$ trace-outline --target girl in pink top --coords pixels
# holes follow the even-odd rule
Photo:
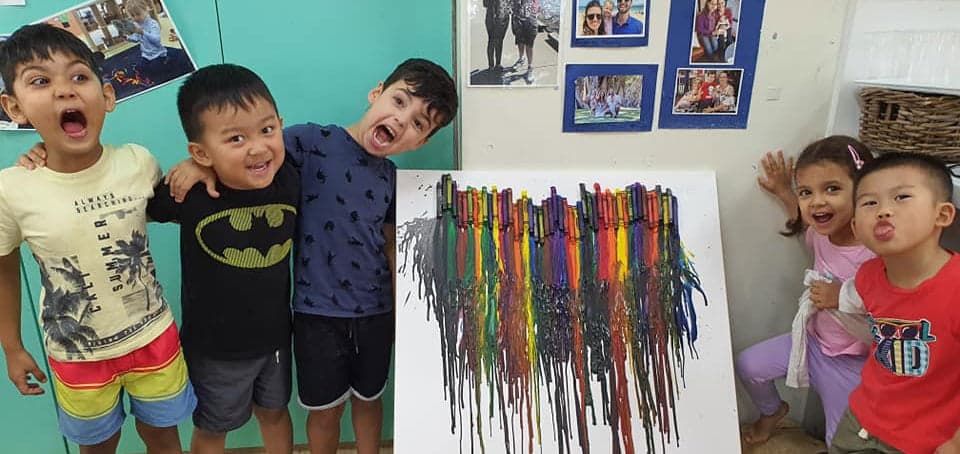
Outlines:
[[[854,207],[853,192],[853,175],[865,162],[873,159],[867,147],[855,139],[845,136],[831,136],[808,145],[798,157],[792,176],[796,184],[796,191],[792,188],[789,170],[793,165],[793,158],[785,162],[782,152],[766,154],[761,162],[765,175],[758,179],[760,186],[780,200],[790,217],[784,236],[804,235],[807,246],[814,252],[814,271],[832,279],[813,281],[804,295],[812,305],[812,313],[799,334],[806,337],[806,362],[809,372],[809,382],[817,391],[823,403],[826,423],[826,441],[828,445],[847,405],[849,395],[859,382],[868,347],[857,336],[857,329],[865,325],[865,320],[851,320],[837,311],[839,290],[843,281],[853,277],[861,264],[875,255],[855,239],[851,226]],[[774,379],[787,376],[793,336],[789,333],[763,341],[744,350],[737,356],[736,371],[750,397],[761,413],[761,417],[747,428],[743,438],[749,443],[762,443],[770,437],[778,421],[788,413],[789,407],[780,397],[774,385]]]

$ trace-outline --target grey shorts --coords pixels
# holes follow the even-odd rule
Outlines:
[[[239,428],[250,419],[254,404],[269,409],[279,409],[286,408],[290,399],[292,386],[290,349],[282,349],[254,359],[231,360],[213,359],[191,355],[186,356],[189,375],[194,387],[198,402],[193,415],[193,421],[195,426],[211,432],[226,432]]]

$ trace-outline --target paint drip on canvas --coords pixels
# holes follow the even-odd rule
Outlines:
[[[697,323],[695,299],[707,300],[689,253],[684,248],[678,231],[678,200],[669,189],[635,183],[618,190],[580,184],[579,199],[572,204],[552,187],[549,197],[536,203],[523,192],[515,199],[512,189],[460,188],[448,174],[436,184],[437,216],[417,218],[400,226],[401,275],[412,271],[427,318],[436,322],[440,343],[445,400],[449,403],[450,431],[470,438],[471,452],[501,449],[485,446],[485,434],[494,428],[504,433],[504,452],[539,452],[543,424],[552,424],[561,452],[591,452],[587,426],[601,424],[609,427],[614,452],[656,451],[656,443],[680,443],[675,404],[684,385],[684,366],[688,358],[696,358]],[[643,434],[633,434],[633,419],[642,421]]]

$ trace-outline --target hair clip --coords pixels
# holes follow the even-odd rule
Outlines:
[[[859,154],[856,150],[852,145],[848,144],[848,150],[853,160],[856,169],[859,170],[863,167],[864,163],[860,158]]]

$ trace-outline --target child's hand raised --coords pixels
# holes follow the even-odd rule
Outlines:
[[[45,148],[43,142],[38,142],[26,153],[18,158],[16,165],[31,170],[42,167],[45,167],[47,157]]]
[[[839,307],[839,295],[842,283],[838,281],[831,282],[819,280],[812,283],[810,287],[810,301],[819,309],[835,309]]]
[[[6,354],[6,358],[8,377],[22,395],[39,395],[45,392],[38,384],[32,381],[33,379],[44,384],[47,380],[46,376],[40,369],[31,355],[26,350],[22,350],[11,351]]]
[[[758,175],[758,184],[766,191],[776,196],[781,197],[786,193],[792,194],[792,171],[794,163],[792,156],[785,161],[782,150],[778,150],[775,156],[772,152],[767,152],[761,160],[761,165],[763,169],[763,175]]]
[[[187,159],[172,167],[164,178],[164,182],[168,184],[170,189],[170,194],[174,199],[178,203],[182,202],[189,191],[196,183],[203,182],[206,188],[208,195],[212,198],[219,198],[220,195],[216,189],[216,176],[212,169],[205,167],[199,165],[191,159]]]

